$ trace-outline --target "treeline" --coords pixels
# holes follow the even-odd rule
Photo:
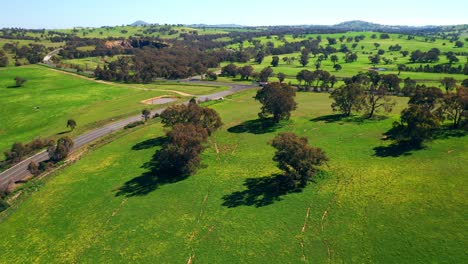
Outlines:
[[[3,45],[3,50],[7,53],[14,54],[13,58],[15,59],[15,65],[20,67],[21,63],[18,59],[25,59],[31,64],[35,64],[41,62],[44,57],[50,50],[43,45],[30,43],[31,44],[20,46],[18,42],[14,42],[12,43],[7,43]],[[0,66],[9,64],[4,58],[3,60],[3,64],[0,58]],[[1,58],[1,53],[0,56]]]
[[[221,59],[216,52],[206,51],[202,51],[196,48],[179,46],[175,46],[161,49],[149,48],[138,49],[134,50],[134,55],[130,58],[120,58],[116,61],[110,63],[102,68],[98,66],[94,72],[96,78],[104,80],[132,82],[140,82],[147,83],[152,81],[157,78],[175,79],[186,78],[191,76],[204,74],[208,68],[214,68],[218,66]]]

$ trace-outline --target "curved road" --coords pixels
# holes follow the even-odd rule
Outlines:
[[[117,130],[121,129],[128,124],[142,119],[141,115],[137,115],[112,123],[103,126],[81,135],[73,139],[74,143],[74,150],[94,141]],[[3,187],[20,180],[30,175],[29,171],[27,170],[29,163],[33,161],[38,163],[49,159],[47,151],[42,151],[27,159],[26,159],[1,173],[0,174],[0,187]],[[242,90],[252,88],[256,88],[259,86],[249,85],[240,85],[228,83],[214,82],[205,82],[194,79],[190,80],[184,80],[181,82],[189,82],[232,87],[228,90],[212,94],[199,96],[198,99],[202,101],[207,100],[215,100]],[[161,107],[161,109],[153,110],[151,114],[160,113],[166,109]]]

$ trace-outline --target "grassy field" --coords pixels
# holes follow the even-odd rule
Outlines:
[[[47,137],[69,130],[65,127],[67,119],[72,118],[76,120],[78,124],[77,128],[69,135],[73,136],[114,119],[139,113],[143,109],[152,107],[141,103],[142,100],[161,95],[175,95],[186,101],[182,96],[170,91],[180,91],[192,94],[203,94],[217,90],[224,90],[226,87],[221,87],[169,84],[156,84],[146,88],[142,86],[134,87],[130,85],[120,84],[107,85],[69,75],[40,66],[26,66],[0,69],[0,87],[1,93],[0,102],[2,106],[0,112],[0,151],[4,151],[15,142],[26,142],[40,136]],[[20,88],[11,88],[17,75],[28,81]],[[151,108],[157,108],[162,106],[154,106]]]
[[[368,32],[353,32],[355,33],[337,34],[321,34],[322,41],[320,45],[324,46],[328,44],[327,37],[331,37],[337,39],[337,44],[331,45],[339,50],[341,44],[346,44],[351,51],[357,53],[359,59],[355,62],[349,63],[344,63],[344,53],[335,53],[340,58],[338,62],[343,68],[339,72],[333,69],[333,63],[328,59],[323,61],[320,69],[328,71],[338,77],[350,77],[356,74],[360,71],[366,71],[373,66],[367,57],[378,52],[373,43],[380,43],[379,49],[383,49],[386,53],[380,56],[393,60],[390,64],[385,64],[383,61],[375,67],[381,68],[385,68],[384,74],[393,73],[398,74],[397,64],[405,64],[410,67],[419,67],[420,64],[425,65],[428,63],[419,63],[411,64],[409,60],[409,55],[404,57],[397,51],[389,51],[388,48],[392,45],[398,44],[402,46],[402,50],[406,50],[410,53],[415,50],[427,51],[433,48],[438,48],[442,53],[450,51],[455,52],[468,52],[468,44],[461,48],[454,48],[454,44],[447,40],[437,39],[434,42],[426,41],[424,37],[417,37],[414,39],[408,40],[406,35],[390,34],[390,39],[379,39],[380,33]],[[318,59],[311,56],[306,67],[301,66],[298,59],[301,53],[280,54],[280,63],[278,67],[273,68],[275,73],[282,72],[289,76],[286,81],[296,82],[295,77],[298,72],[304,69],[315,70],[314,62]],[[462,80],[468,78],[468,75],[456,74],[447,74],[407,72],[402,72],[399,77],[403,79],[408,77],[419,80],[421,82],[438,85],[438,81],[444,77],[449,76],[461,81]],[[284,41],[291,42],[298,42],[310,38],[317,38],[317,34],[310,34],[294,39],[292,35],[285,35],[284,40],[280,40],[277,36],[254,38],[265,45],[270,41],[276,47],[284,45]],[[355,42],[347,43],[346,40],[342,43],[338,40],[340,36],[353,37],[358,35],[364,35],[365,39],[359,42],[357,47],[354,49],[350,46]],[[252,65],[257,72],[265,67],[270,66],[272,60],[272,56],[266,56],[262,63],[258,64],[252,59],[248,64]],[[467,61],[467,56],[458,56],[459,62],[452,65],[454,66],[464,66]],[[291,64],[287,64],[281,60],[284,57],[295,57],[297,60]],[[439,62],[428,64],[432,65],[449,62],[445,56],[441,54]],[[249,47],[253,47],[253,43],[245,40],[242,44],[244,48]],[[231,48],[238,49],[240,44],[235,44],[230,46]],[[376,39],[370,38],[374,34],[378,35]],[[229,63],[224,63],[220,66],[224,66]]]
[[[328,94],[298,93],[298,107],[291,119],[275,129],[264,131],[254,124],[260,106],[252,98],[255,91],[247,91],[210,106],[220,113],[226,125],[212,136],[202,157],[205,167],[189,178],[171,183],[155,179],[144,167],[157,149],[164,129],[158,124],[142,127],[96,150],[52,177],[23,203],[0,223],[0,263],[53,263],[57,262],[114,263],[188,263],[190,259],[195,263],[468,263],[466,214],[468,207],[465,197],[468,151],[468,137],[448,137],[430,142],[425,149],[396,154],[381,137],[398,117],[397,113],[382,121],[336,120],[332,114]],[[311,145],[323,148],[330,159],[318,178],[301,192],[286,194],[277,193],[271,183],[278,172],[272,160],[274,150],[267,143],[280,131],[290,131],[308,137]],[[406,98],[398,98],[397,112],[405,106]]]

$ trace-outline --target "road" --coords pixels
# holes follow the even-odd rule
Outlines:
[[[74,143],[73,151],[77,149],[122,128],[128,124],[143,119],[139,114],[138,116],[134,116],[112,123],[103,126],[88,132],[73,139]],[[46,151],[42,151],[27,159],[26,159],[1,173],[0,174],[0,187],[4,187],[11,183],[21,180],[30,175],[29,171],[27,169],[29,164],[33,161],[37,163],[50,159]],[[208,95],[203,95],[196,97],[201,101],[218,99],[245,89],[256,88],[259,86],[249,85],[241,85],[228,83],[214,82],[206,82],[193,79],[188,80],[183,80],[180,82],[185,82],[205,84],[232,87],[228,90]],[[159,113],[159,114],[166,109],[161,107],[161,109],[153,110],[152,115]]]
[[[51,58],[59,53],[63,48],[60,48],[56,49],[51,52],[44,57],[43,62],[44,63],[50,66],[53,66],[53,63],[51,62],[50,61]]]

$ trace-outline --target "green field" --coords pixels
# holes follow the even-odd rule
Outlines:
[[[158,147],[164,129],[158,124],[141,127],[92,152],[77,162],[52,176],[36,191],[15,209],[5,211],[8,215],[0,224],[0,263],[53,263],[57,262],[76,263],[255,263],[468,263],[466,213],[468,209],[465,192],[468,154],[468,137],[448,137],[430,142],[425,149],[398,154],[388,147],[389,142],[381,140],[382,134],[391,128],[406,100],[400,97],[395,112],[389,119],[365,121],[355,118],[348,120],[336,120],[332,114],[328,94],[302,93],[297,94],[298,107],[291,119],[275,129],[264,131],[250,121],[255,120],[260,107],[253,99],[254,91],[247,91],[210,106],[220,113],[226,125],[212,136],[202,156],[204,167],[187,179],[169,183],[155,178],[144,168]],[[290,131],[309,138],[310,144],[324,149],[330,159],[317,179],[301,192],[282,195],[270,184],[278,172],[272,159],[274,149],[266,143],[281,131]]]
[[[415,50],[427,51],[433,48],[438,48],[442,53],[451,51],[454,52],[468,52],[468,44],[461,48],[454,48],[454,45],[447,40],[437,39],[433,42],[426,42],[423,37],[417,37],[411,40],[407,40],[404,34],[401,38],[396,34],[390,34],[390,39],[378,39],[380,33],[366,32],[354,32],[356,33],[336,34],[321,34],[322,40],[321,45],[324,46],[329,42],[325,38],[330,37],[337,39],[337,43],[331,46],[339,49],[342,44],[346,44],[351,51],[357,53],[359,59],[355,62],[345,63],[344,58],[344,53],[335,53],[339,58],[338,62],[343,68],[339,71],[333,70],[333,64],[329,59],[322,61],[320,69],[325,70],[338,77],[350,77],[357,74],[360,71],[366,71],[373,67],[368,58],[372,54],[378,53],[373,43],[380,43],[379,49],[383,49],[386,53],[380,56],[393,60],[391,64],[385,64],[383,61],[375,66],[378,68],[384,68],[387,70],[380,72],[383,74],[398,74],[397,65],[404,64],[410,67],[419,67],[419,65],[433,65],[449,62],[444,55],[440,55],[440,61],[435,63],[410,63],[409,56],[404,57],[397,51],[388,51],[389,46],[398,44],[402,46],[402,50],[406,50],[410,53]],[[273,68],[275,73],[281,72],[288,75],[287,82],[297,83],[295,77],[298,72],[304,69],[315,70],[315,63],[317,57],[310,56],[309,63],[306,67],[302,67],[299,62],[300,52],[295,53],[278,55],[280,58],[279,66]],[[402,79],[409,77],[423,83],[434,85],[438,85],[439,80],[448,76],[453,77],[460,81],[468,78],[468,75],[458,74],[411,72],[402,71],[399,77]],[[358,35],[364,35],[365,39],[359,42],[357,47],[353,50],[351,46],[354,42],[348,43],[345,41],[342,43],[338,40],[339,36],[353,37]],[[253,59],[247,65],[252,65],[257,72],[261,71],[265,67],[271,66],[272,56],[266,56],[261,64],[256,63]],[[276,47],[284,45],[284,40],[279,40],[277,36],[273,36],[269,38],[265,37],[255,38],[265,45],[270,41]],[[299,38],[294,38],[290,35],[286,35],[284,39],[289,42],[296,42],[310,38],[317,38],[317,34],[312,34]],[[452,65],[458,67],[460,64],[463,68],[468,61],[466,56],[458,56],[459,62]],[[295,57],[297,60],[290,64],[281,61],[283,57]],[[251,42],[246,41],[242,44],[244,48],[254,46]],[[371,34],[377,34],[376,40],[371,38]],[[239,45],[230,45],[231,48],[238,49]],[[246,64],[236,63],[237,65],[242,66]],[[229,63],[223,63],[222,67]]]
[[[40,66],[25,66],[0,69],[0,90],[2,95],[0,99],[1,108],[0,115],[0,151],[4,151],[15,142],[26,142],[38,137],[56,136],[57,134],[69,130],[65,127],[67,119],[74,118],[78,124],[77,128],[69,135],[78,135],[85,131],[116,119],[139,113],[143,108],[158,108],[162,106],[150,106],[140,102],[144,100],[161,95],[174,95],[180,97],[180,100],[187,100],[182,96],[170,91],[179,91],[194,94],[203,94],[226,89],[226,87],[201,86],[175,83],[147,85],[149,87],[139,86],[135,87],[123,84],[104,84],[69,75]],[[28,81],[20,88],[10,88],[14,83],[14,79],[17,75]]]

